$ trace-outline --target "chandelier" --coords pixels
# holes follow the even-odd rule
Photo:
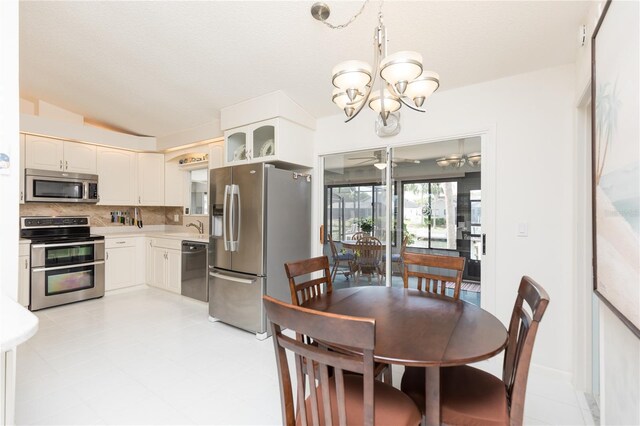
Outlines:
[[[404,105],[415,111],[426,112],[422,107],[425,101],[439,86],[439,75],[435,72],[423,70],[422,57],[419,53],[411,51],[401,51],[387,55],[387,38],[386,29],[383,23],[382,2],[378,16],[378,24],[374,32],[374,70],[367,62],[356,60],[349,60],[336,65],[332,71],[332,83],[334,87],[331,100],[348,116],[345,122],[352,121],[367,104],[377,115],[385,128],[388,124],[389,115],[397,111]],[[323,3],[315,3],[311,9],[312,16],[332,29],[340,29],[346,27],[361,14],[368,0],[365,0],[360,10],[346,24],[332,25],[326,21],[330,14],[329,7]],[[392,116],[396,125],[398,117]],[[375,84],[379,76],[379,84]]]
[[[478,152],[466,155],[454,154],[443,157],[436,160],[436,164],[441,167],[446,168],[446,167],[459,168],[463,166],[466,162],[472,167],[478,167],[481,163],[481,154]]]
[[[478,167],[481,163],[481,152],[475,152],[468,154],[464,155],[464,146],[465,142],[464,139],[458,139],[458,153],[449,155],[435,160],[437,165],[443,168],[451,167],[454,168],[460,168],[467,164],[472,167]]]

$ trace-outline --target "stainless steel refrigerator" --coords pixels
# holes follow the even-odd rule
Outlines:
[[[302,259],[310,257],[311,213],[311,184],[305,176],[263,164],[250,164],[210,170],[210,181],[209,310],[210,319],[220,321],[254,333],[260,338],[267,337],[267,322],[261,298],[265,294],[290,303],[290,293],[284,267],[285,262]]]

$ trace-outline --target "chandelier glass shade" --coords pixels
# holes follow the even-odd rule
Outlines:
[[[337,90],[333,91],[332,100],[347,116],[346,122],[352,120],[367,105],[377,113],[385,126],[390,113],[397,111],[404,105],[415,111],[426,112],[421,107],[429,96],[439,88],[439,75],[432,71],[425,71],[422,64],[423,60],[422,55],[413,51],[400,51],[387,55],[387,37],[382,15],[379,11],[378,24],[374,32],[374,68],[366,62],[358,60],[349,60],[336,65],[332,71],[332,83]],[[362,11],[364,4],[359,12],[347,24],[336,26],[325,22],[329,15],[328,6],[323,3],[315,3],[316,9],[321,6],[326,15],[315,13],[312,6],[312,16],[334,29],[343,28],[354,20]]]
[[[416,107],[421,107],[429,96],[439,88],[439,76],[437,73],[430,71],[424,71],[422,74],[409,83],[407,84],[407,88],[404,95],[413,100]]]
[[[391,94],[388,90],[383,90],[383,96],[380,95],[380,91],[378,91],[373,95],[369,97],[369,107],[374,111],[380,114],[385,114],[385,119],[387,118],[389,113],[397,111],[401,108],[401,103],[399,99]]]
[[[469,164],[473,167],[479,166],[481,163],[481,153],[477,152],[467,155],[467,160]]]
[[[340,63],[333,68],[333,73],[332,84],[337,88],[344,90],[345,92],[350,89],[362,93],[365,89],[372,79],[372,73],[370,65],[363,61],[353,60]]]
[[[422,57],[419,53],[410,51],[401,51],[387,56],[380,62],[380,75],[388,84],[393,85],[399,94],[404,93],[408,84],[417,78],[422,72]]]

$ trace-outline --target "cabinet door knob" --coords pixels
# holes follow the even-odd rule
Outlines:
[[[20,191],[20,201],[23,201],[24,199],[24,195],[23,191]]]
[[[28,269],[28,259],[26,259],[24,260],[25,268],[26,269]]]
[[[65,170],[68,170],[68,161],[65,161]]]
[[[109,258],[109,253],[107,250],[106,255],[106,260],[110,259]]]
[[[63,171],[63,162],[64,161],[60,160],[60,167],[59,165],[61,171],[62,169]]]

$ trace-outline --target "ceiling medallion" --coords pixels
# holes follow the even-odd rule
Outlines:
[[[333,68],[332,77],[333,91],[332,100],[347,116],[346,122],[351,121],[367,105],[378,114],[376,129],[389,127],[388,120],[391,114],[397,111],[404,105],[413,110],[420,112],[426,112],[422,107],[426,99],[439,88],[439,75],[432,71],[423,70],[422,57],[419,53],[411,51],[400,51],[387,56],[387,40],[386,29],[383,23],[382,1],[378,16],[378,24],[374,32],[374,69],[365,61],[351,60],[340,63]],[[369,0],[365,0],[360,10],[345,23],[340,25],[333,25],[326,21],[330,14],[329,6],[323,3],[315,3],[311,9],[312,16],[332,29],[345,28],[361,14]],[[400,128],[396,119],[398,126],[393,125],[393,131],[375,131],[380,136],[389,136],[397,134]],[[374,90],[377,77],[380,77],[378,87]]]

